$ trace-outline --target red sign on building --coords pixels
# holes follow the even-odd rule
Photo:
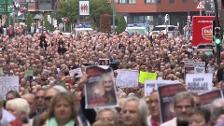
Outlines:
[[[213,37],[213,20],[216,18],[213,16],[193,16],[192,31],[193,32],[192,35],[192,46],[197,46],[201,44],[207,44],[212,43]]]

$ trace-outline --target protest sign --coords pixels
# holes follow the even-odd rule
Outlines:
[[[173,97],[178,93],[184,91],[186,91],[185,87],[181,84],[171,84],[167,85],[159,86],[158,88],[160,103],[161,118],[161,122],[165,122],[173,118],[174,117],[173,108]]]
[[[175,81],[169,80],[146,80],[144,86],[144,94],[145,96],[149,96],[150,95],[152,91],[157,90],[158,90],[158,86],[160,86],[170,84],[176,84],[181,83],[177,80],[173,80]]]
[[[117,104],[117,100],[115,86],[115,82],[114,75],[112,71],[103,70],[102,68],[98,68],[97,66],[94,66],[87,69],[88,73],[86,74],[91,75],[87,82],[85,86],[85,94],[86,108],[94,108],[103,107],[116,106]],[[92,72],[94,73],[91,73]]]
[[[140,71],[139,77],[139,81],[141,84],[145,84],[143,83],[147,80],[156,80],[157,78],[157,74],[156,73],[152,73]]]
[[[3,69],[4,68],[0,67],[0,76],[3,76],[4,74]]]
[[[0,76],[0,93],[1,97],[5,99],[6,93],[11,90],[19,91],[19,77],[17,76]]]
[[[189,74],[200,73],[205,73],[205,62],[198,62],[191,60],[183,62],[185,63],[185,74]]]
[[[205,73],[205,62],[194,62],[194,73]]]
[[[186,61],[184,62],[185,68],[185,74],[193,74],[194,72],[194,61]]]
[[[147,80],[149,81],[145,81],[144,88],[144,96],[149,96],[154,90],[158,90],[156,89],[158,81],[151,81]]]
[[[138,83],[139,71],[137,70],[119,69],[115,71],[117,72],[116,82],[116,86],[122,88],[131,88],[138,87]]]
[[[72,77],[74,77],[75,74],[76,76],[77,77],[81,77],[83,75],[82,72],[81,68],[77,68],[69,71],[69,75]]]
[[[213,90],[209,92],[204,93],[199,95],[200,99],[201,106],[209,108],[211,107],[213,106],[211,106],[213,101],[220,98],[223,98],[223,94],[221,90],[219,89],[215,90]]]
[[[98,65],[110,65],[110,60],[108,59],[99,59],[98,63],[100,64]]]
[[[186,77],[186,82],[185,80],[187,87],[187,89],[193,92],[197,93],[201,93],[209,91],[213,90],[212,89],[212,81],[213,75],[210,73],[201,73],[197,74],[187,74]]]

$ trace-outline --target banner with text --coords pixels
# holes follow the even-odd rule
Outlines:
[[[200,73],[205,73],[205,62],[196,62],[192,60],[191,61],[187,61],[183,62],[185,63],[185,74],[189,74]]]
[[[205,73],[205,62],[195,62],[194,65],[194,73]]]
[[[193,92],[197,93],[201,93],[209,91],[213,90],[212,89],[212,84],[213,74],[209,73],[203,73],[205,74],[200,73],[198,74],[187,74],[186,77],[186,82],[185,80],[187,87],[187,89]]]

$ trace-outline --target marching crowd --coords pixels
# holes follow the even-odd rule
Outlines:
[[[173,99],[173,108],[174,118],[164,123],[161,122],[161,117],[159,101],[159,93],[155,90],[148,96],[143,96],[144,92],[142,87],[134,89],[123,89],[117,88],[118,106],[114,107],[89,109],[85,109],[85,94],[83,90],[85,84],[88,79],[88,75],[78,76],[70,76],[69,71],[76,68],[84,68],[89,65],[97,64],[100,59],[109,59],[111,67],[116,71],[116,69],[130,69],[147,71],[157,73],[158,77],[167,80],[179,80],[183,85],[185,75],[184,62],[191,59],[206,62],[206,72],[213,73],[213,82],[214,88],[219,88],[224,89],[223,77],[224,62],[218,68],[214,55],[206,55],[202,52],[197,52],[191,45],[191,41],[184,39],[181,35],[169,38],[165,35],[161,33],[156,37],[150,38],[135,33],[130,35],[126,32],[119,34],[112,34],[96,32],[91,34],[87,32],[75,36],[69,35],[64,35],[61,33],[42,33],[36,33],[32,35],[25,35],[21,33],[17,33],[13,38],[6,35],[1,35],[0,50],[0,68],[2,68],[1,76],[10,76],[12,75],[19,76],[19,81],[20,87],[19,91],[9,91],[6,96],[0,99],[0,119],[1,126],[92,126],[173,126],[224,126],[224,100],[220,99],[216,100],[212,103],[213,107],[209,109],[200,106],[200,100],[197,95],[188,91],[177,93]],[[27,69],[33,69],[33,76],[25,76]]]

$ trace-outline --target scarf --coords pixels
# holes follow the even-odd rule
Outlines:
[[[47,126],[58,126],[56,119],[53,117],[47,120]],[[64,125],[65,126],[75,126],[75,124],[74,120],[70,120],[69,122]]]

